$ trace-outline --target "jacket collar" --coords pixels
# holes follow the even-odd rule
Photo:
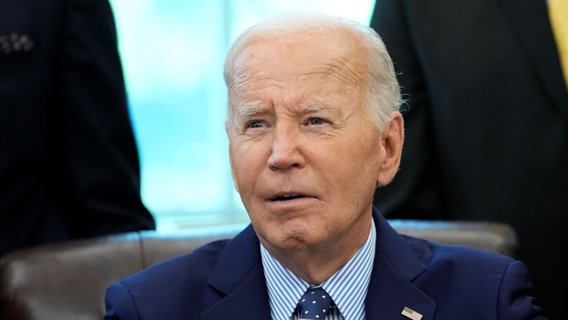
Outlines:
[[[209,308],[202,313],[202,319],[206,320],[211,319],[271,319],[268,295],[261,261],[259,241],[251,224],[226,245],[221,254],[218,262],[210,277],[209,284],[218,300]]]
[[[427,268],[407,243],[388,223],[386,219],[375,210],[373,214],[377,232],[376,252],[369,290],[366,300],[366,318],[370,320],[377,319],[405,318],[400,314],[405,306],[423,315],[422,320],[432,319],[436,304],[417,287],[411,282]],[[226,245],[210,278],[209,284],[212,291],[206,294],[216,296],[217,301],[203,312],[201,317],[205,320],[214,319],[271,319],[268,295],[260,256],[259,241],[253,229],[251,224]]]
[[[377,242],[375,259],[366,301],[366,319],[370,320],[379,319],[406,319],[400,314],[406,306],[422,315],[422,320],[432,319],[435,311],[436,303],[412,282],[426,269],[426,265],[422,262],[401,235],[396,232],[379,212],[375,211],[374,216],[377,232]]]

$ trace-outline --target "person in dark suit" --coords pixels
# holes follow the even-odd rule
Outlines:
[[[2,153],[0,160],[0,255],[16,249],[48,243],[128,231],[156,228],[153,218],[142,202],[140,195],[139,159],[128,111],[124,82],[117,46],[114,22],[110,5],[106,0],[33,1],[0,0],[0,149]]]
[[[369,27],[344,19],[315,14],[293,14],[273,18],[247,29],[234,43],[225,61],[225,81],[230,95],[226,129],[229,139],[229,155],[235,185],[252,223],[233,239],[210,243],[189,254],[170,259],[109,286],[106,293],[106,319],[416,319],[547,319],[532,296],[528,269],[524,263],[505,256],[459,246],[447,246],[398,234],[372,205],[376,185],[387,185],[398,170],[404,137],[399,88],[391,60],[379,36]],[[305,303],[320,306],[317,310],[305,309]]]
[[[568,313],[568,279],[559,276],[568,270],[568,263],[561,252],[568,252],[568,243],[564,229],[568,222],[568,94],[547,10],[546,1],[526,0],[426,1],[392,0],[377,0],[371,26],[380,33],[392,57],[406,104],[403,108],[406,132],[405,148],[399,173],[391,184],[377,191],[375,197],[378,208],[389,218],[477,220],[495,220],[511,224],[518,233],[522,257],[532,271],[537,294],[553,320],[565,318]]]

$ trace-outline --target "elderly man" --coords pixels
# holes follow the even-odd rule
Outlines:
[[[274,18],[248,29],[238,38],[228,54],[225,66],[225,78],[229,95],[229,108],[226,128],[230,142],[230,159],[234,182],[252,222],[250,226],[233,239],[208,244],[190,254],[169,260],[110,286],[106,295],[107,319],[433,319],[546,319],[530,295],[532,288],[525,264],[507,257],[466,248],[445,246],[397,234],[372,206],[375,186],[388,184],[398,170],[403,144],[403,119],[398,111],[400,95],[391,60],[379,36],[370,28],[343,19],[319,15],[288,15]]]

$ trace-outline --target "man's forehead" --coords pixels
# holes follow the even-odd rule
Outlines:
[[[250,80],[258,80],[309,81],[319,81],[323,83],[336,81],[344,85],[360,85],[364,74],[364,66],[360,52],[350,52],[340,46],[318,46],[314,41],[286,43],[276,41],[252,43],[242,50],[235,60],[233,76],[233,86],[240,85]]]
[[[241,63],[255,59],[262,59],[269,58],[276,54],[287,54],[288,58],[311,56],[319,60],[350,55],[352,56],[357,47],[354,34],[348,30],[342,29],[325,29],[314,31],[296,32],[279,36],[275,36],[271,34],[262,34],[254,35],[245,41],[241,47],[237,56],[236,62]]]

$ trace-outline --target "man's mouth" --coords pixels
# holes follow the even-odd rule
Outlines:
[[[274,201],[287,201],[302,198],[306,197],[305,196],[305,195],[293,193],[289,194],[276,195],[269,200]]]

